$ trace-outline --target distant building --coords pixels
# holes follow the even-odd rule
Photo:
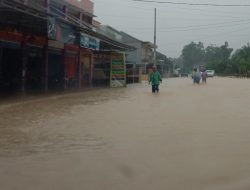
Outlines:
[[[127,54],[127,61],[135,64],[136,68],[138,68],[139,72],[139,80],[140,82],[143,78],[143,75],[145,75],[148,73],[147,66],[148,65],[153,63],[153,51],[154,45],[150,42],[145,42],[138,39],[124,32],[121,32],[122,36],[123,36],[123,40],[122,42],[128,45],[132,45],[132,46],[136,47],[136,50],[132,52],[126,52]]]
[[[104,25],[100,25],[98,29],[96,30],[100,33],[114,40],[121,42],[123,42],[123,37],[120,31],[117,30],[110,26]]]
[[[137,80],[141,81],[142,75],[147,75],[150,68],[153,66],[154,62],[154,44],[150,42],[146,42],[136,38],[124,32],[120,31],[117,30],[110,26],[102,25],[96,30],[99,32],[115,40],[123,43],[127,45],[135,47],[135,50],[131,51],[126,51],[126,60],[128,72],[129,74],[129,71],[133,71],[138,76]],[[156,62],[158,69],[162,74],[165,72],[169,71],[170,67],[167,62],[167,57],[163,54],[159,52],[156,52]]]

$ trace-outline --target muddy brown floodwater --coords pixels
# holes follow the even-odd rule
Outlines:
[[[146,83],[131,85],[123,89],[100,89],[87,92],[82,92],[33,98],[22,101],[1,102],[0,109],[0,190],[7,190],[165,190],[250,190],[250,80],[246,79],[218,78],[208,79],[208,85],[193,86],[190,79],[169,79],[164,81],[160,88],[160,94],[151,94],[150,87]]]

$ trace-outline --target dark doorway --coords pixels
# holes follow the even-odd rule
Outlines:
[[[26,82],[26,86],[27,90],[31,91],[42,90],[43,88],[43,78],[45,70],[44,63],[43,53],[41,48],[31,48],[30,46],[28,57],[27,65]]]
[[[49,55],[48,60],[49,58],[48,65],[48,88],[51,89],[58,89],[56,90],[64,89],[65,81],[65,69],[63,55],[60,53],[49,53]]]
[[[82,61],[81,64],[81,73],[82,77],[81,75],[82,79],[81,77],[82,80],[81,85],[82,83],[83,87],[87,87],[91,85],[91,57],[89,56],[85,57],[80,61]]]
[[[22,71],[22,53],[21,49],[2,48],[1,53],[0,61],[1,67],[0,65],[1,70],[0,75],[0,93],[3,94],[7,94],[16,92],[20,91],[21,87]]]
[[[110,82],[110,54],[100,53],[96,53],[94,56],[93,73],[93,85],[96,86],[109,86]]]

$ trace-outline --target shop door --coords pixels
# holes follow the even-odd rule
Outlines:
[[[41,90],[43,87],[43,76],[45,71],[44,69],[44,65],[43,50],[39,48],[36,48],[30,47],[29,52],[27,64],[26,69],[27,69],[26,74],[26,81],[27,89],[30,90]]]
[[[22,51],[19,49],[13,49],[3,48],[2,51],[1,61],[0,84],[0,93],[4,93],[15,92],[19,91],[21,89],[22,69]]]
[[[65,70],[66,74],[66,77],[65,75],[66,81],[66,87],[69,88],[75,88],[77,84],[76,73],[76,62],[77,60],[76,55],[66,55],[65,60],[66,72]]]
[[[49,52],[48,63],[48,88],[51,89],[62,89],[64,88],[65,80],[65,71],[64,64],[63,55],[59,53],[58,54],[50,53]]]
[[[89,56],[87,57],[85,57],[81,60],[83,60],[81,63],[81,68],[82,84],[84,86],[90,86],[91,84],[92,77],[91,76],[91,57]]]

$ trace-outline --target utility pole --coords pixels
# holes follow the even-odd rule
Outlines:
[[[154,66],[156,66],[156,9],[155,7],[154,14]]]

